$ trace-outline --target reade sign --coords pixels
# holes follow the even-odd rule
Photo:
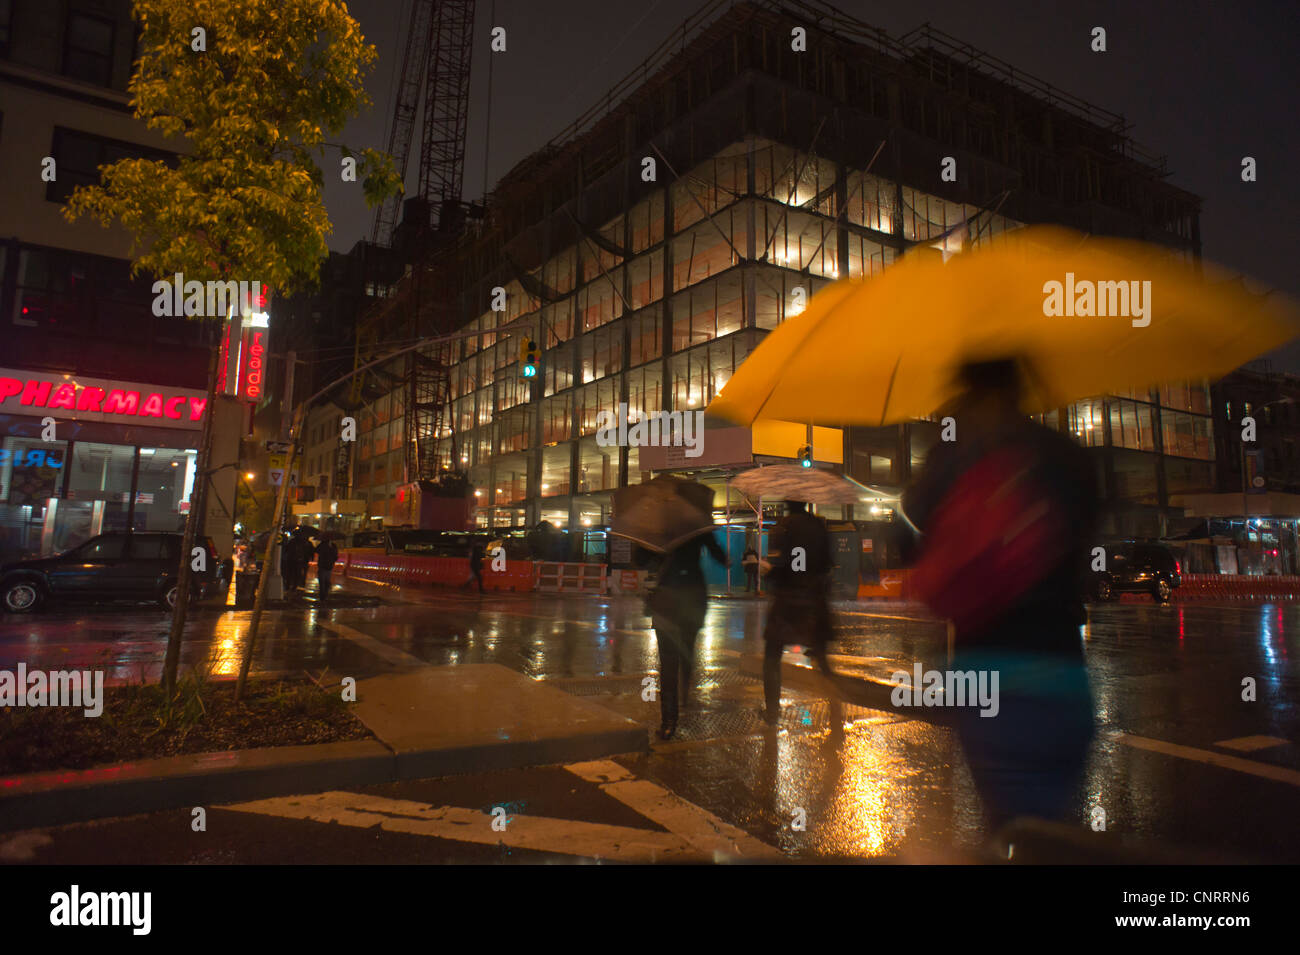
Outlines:
[[[175,428],[200,429],[207,400],[203,391],[111,380],[92,379],[0,368],[0,413],[40,416],[50,415],[57,419],[120,423],[131,419],[137,422]]]

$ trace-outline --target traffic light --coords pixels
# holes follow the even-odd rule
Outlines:
[[[537,347],[534,341],[528,340],[523,343],[521,348],[522,372],[522,376],[526,378],[534,378],[537,374]]]
[[[811,468],[813,465],[813,455],[812,446],[807,444],[800,447],[798,454],[800,465],[805,468]]]

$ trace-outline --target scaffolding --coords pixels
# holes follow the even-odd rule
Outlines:
[[[611,406],[638,394],[667,408],[705,400],[766,331],[782,320],[790,286],[815,287],[840,275],[874,273],[917,242],[978,242],[1014,223],[1057,220],[1087,231],[1140,235],[1199,250],[1199,198],[1167,183],[1166,162],[1133,144],[1122,116],[1083,101],[927,25],[898,39],[816,0],[715,0],[690,17],[639,65],[542,148],[503,175],[488,202],[486,216],[410,270],[395,296],[378,303],[358,329],[358,363],[406,340],[490,318],[495,330],[478,349],[458,344],[408,361],[370,383],[406,394],[406,478],[427,479],[464,460],[493,474],[487,494],[514,508],[524,483],[532,521],[556,491],[574,497],[629,479],[629,457],[598,461],[584,446],[592,391]],[[500,333],[527,325],[542,343],[544,381],[503,403]],[[966,158],[960,184],[940,182],[937,158],[957,151]],[[659,234],[635,239],[632,212],[652,201]],[[496,317],[486,304],[494,286],[511,288],[511,313]],[[790,52],[790,29],[808,28],[810,55]],[[659,160],[658,182],[641,182],[639,164],[646,155]],[[771,154],[773,166],[756,181],[757,148]],[[456,386],[453,371],[474,362],[473,382]],[[627,380],[656,362],[663,367],[656,380]],[[499,478],[494,460],[524,457]],[[507,422],[523,433],[501,438]],[[557,271],[561,254],[573,260]]]

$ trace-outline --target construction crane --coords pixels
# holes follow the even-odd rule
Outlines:
[[[410,22],[389,132],[388,150],[405,182],[415,121],[422,95],[424,103],[417,197],[426,201],[431,218],[427,225],[437,231],[450,210],[459,212],[462,190],[475,0],[413,0]],[[401,196],[386,198],[377,211],[371,240],[378,244],[390,245],[397,222]]]
[[[413,196],[387,198],[377,210],[371,240],[402,255],[410,280],[400,303],[406,314],[405,336],[409,341],[429,334],[448,312],[453,293],[440,270],[428,268],[428,258],[451,245],[463,229],[466,211],[462,197],[475,0],[412,0],[409,26],[389,131],[388,150],[405,182],[417,116],[423,101],[417,190]],[[450,407],[449,367],[438,352],[428,356],[418,351],[408,354],[401,380],[405,397],[404,476],[407,482],[432,479],[461,470]],[[384,334],[398,331],[377,322],[357,330],[356,366],[370,360]],[[450,433],[452,450],[443,464],[438,449],[439,440]],[[352,396],[354,405],[362,400],[363,377],[358,376]]]

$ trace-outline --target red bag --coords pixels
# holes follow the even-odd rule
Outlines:
[[[1027,447],[1001,447],[984,455],[953,483],[931,516],[922,554],[910,580],[917,595],[936,613],[952,620],[959,632],[969,632],[995,620],[1056,569],[1066,556],[1067,524],[1059,496],[1036,475],[1035,456]]]

